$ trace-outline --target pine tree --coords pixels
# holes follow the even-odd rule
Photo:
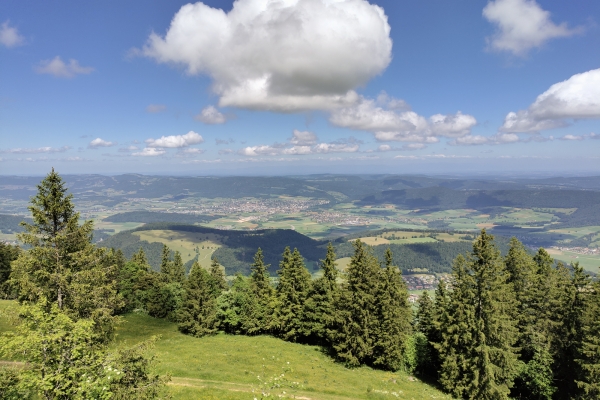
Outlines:
[[[304,318],[303,314],[304,308],[311,282],[311,276],[304,264],[303,258],[298,250],[294,249],[293,254],[287,246],[284,251],[282,260],[280,264],[280,268],[277,272],[279,276],[279,280],[276,291],[277,304],[276,309],[276,318],[277,330],[280,336],[286,340],[295,342],[303,338],[304,326]]]
[[[238,273],[233,281],[231,288],[218,299],[218,315],[220,323],[220,327],[227,333],[234,334],[255,334],[263,329],[262,322],[256,316],[256,310],[258,306],[258,299],[254,292],[250,279],[245,277]]]
[[[560,399],[576,398],[579,391],[576,383],[584,374],[577,361],[580,357],[579,353],[584,339],[584,318],[586,310],[586,305],[590,290],[590,278],[577,263],[571,265],[573,272],[569,283],[564,288],[562,311],[559,316],[558,341],[558,346],[554,369],[557,385],[556,397]],[[568,273],[563,265],[559,265],[564,275]]]
[[[376,296],[378,291],[380,266],[378,260],[363,245],[358,238],[353,244],[355,250],[347,270],[347,279],[336,302],[335,331],[333,339],[333,350],[337,358],[351,366],[358,366],[362,364],[372,364],[373,359],[374,336],[378,329]]]
[[[430,342],[430,338],[434,335],[435,325],[435,315],[434,304],[427,291],[423,291],[417,302],[417,310],[414,323],[416,332],[422,334],[424,338],[424,343],[417,342],[417,360],[416,373],[421,376],[425,376],[436,377],[436,373],[438,366],[433,359],[435,350]]]
[[[169,278],[169,282],[175,282],[181,284],[185,283],[185,268],[179,251],[175,251],[174,258],[172,265],[172,269]]]
[[[80,226],[78,222],[80,214],[75,211],[71,195],[67,195],[67,188],[59,175],[53,169],[38,186],[38,190],[28,207],[32,214],[33,224],[22,223],[26,231],[17,235],[19,239],[31,248],[27,251],[22,252],[12,265],[11,282],[18,291],[19,302],[33,304],[44,298],[49,309],[55,303],[59,310],[66,312],[72,319],[90,318],[94,320],[97,331],[102,333],[104,340],[110,340],[114,327],[114,312],[122,306],[123,302],[117,291],[116,281],[117,271],[114,258],[108,250],[96,248],[91,242],[93,229],[93,221],[86,221]]]
[[[223,268],[216,257],[213,257],[211,262],[210,271],[209,271],[211,279],[211,291],[214,298],[218,298],[222,293],[228,289],[228,287]]]
[[[213,292],[212,278],[209,273],[195,261],[190,272],[189,277],[185,285],[185,292],[181,307],[178,311],[179,330],[183,333],[198,337],[213,334],[217,331],[218,323],[216,298]]]
[[[139,251],[132,256],[131,261],[135,263],[140,266],[146,266],[150,270],[147,258],[144,251],[142,247],[140,247]]]
[[[540,249],[535,257],[531,257],[525,248],[516,238],[512,238],[509,251],[505,260],[509,276],[508,282],[513,286],[518,304],[515,318],[518,322],[519,338],[516,346],[520,348],[520,359],[523,363],[511,392],[512,397],[534,399],[551,399],[556,389],[553,385],[553,377],[552,368],[553,360],[551,349],[553,335],[551,318],[555,317],[556,291],[554,280],[555,272],[552,267],[553,261],[544,249]]]
[[[444,329],[442,342],[438,347],[442,362],[440,383],[455,396],[470,399],[507,399],[518,368],[517,349],[513,347],[518,337],[516,326],[514,319],[517,304],[512,286],[507,282],[508,276],[505,266],[499,252],[493,242],[493,237],[482,230],[481,235],[474,241],[472,256],[468,260],[458,257],[453,268],[454,289],[451,295],[449,314],[449,324]]]
[[[308,343],[324,345],[329,344],[330,337],[335,315],[335,299],[339,291],[337,282],[338,272],[335,261],[336,257],[333,245],[329,243],[327,249],[326,257],[321,263],[322,276],[314,280],[311,286],[305,303],[303,312],[304,320],[304,328],[303,335]]]
[[[593,286],[590,293],[587,306],[583,316],[583,335],[579,351],[580,357],[576,360],[581,370],[581,374],[576,383],[581,392],[583,398],[594,399],[600,398],[600,282],[596,281]]]
[[[379,270],[380,282],[376,296],[378,326],[375,332],[373,354],[373,365],[385,369],[395,371],[404,366],[405,347],[408,339],[412,332],[411,321],[413,316],[411,307],[408,302],[408,291],[405,283],[398,268],[391,265],[393,258],[391,250],[388,248],[385,255],[386,259],[386,269]]]
[[[262,251],[259,247],[254,257],[254,261],[251,266],[250,285],[255,299],[251,301],[256,305],[251,310],[250,319],[247,324],[248,328],[247,333],[252,334],[257,334],[266,333],[271,330],[273,321],[274,295],[274,291],[271,285],[268,270],[268,265],[265,265]]]

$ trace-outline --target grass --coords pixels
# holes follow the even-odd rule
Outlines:
[[[156,373],[172,375],[168,390],[174,399],[196,399],[200,400],[219,399],[247,399],[260,398],[261,391],[266,390],[276,397],[280,395],[294,398],[331,400],[354,399],[451,399],[447,395],[409,375],[401,372],[395,373],[376,370],[366,367],[349,369],[331,359],[320,347],[290,343],[268,336],[235,336],[223,334],[202,338],[196,338],[181,334],[177,329],[176,324],[139,313],[127,314],[117,330],[117,340],[113,347],[130,346],[154,336],[160,337],[152,351],[157,360]],[[4,310],[16,304],[11,301],[0,301],[0,332],[10,329]],[[270,390],[269,382],[273,382],[276,377],[282,387]]]

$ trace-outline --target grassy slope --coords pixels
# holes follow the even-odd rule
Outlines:
[[[173,376],[171,388],[177,399],[208,399],[212,398],[253,399],[253,389],[257,394],[261,389],[260,379],[265,381],[285,373],[284,382],[297,382],[294,388],[288,386],[271,392],[292,394],[307,399],[358,399],[399,398],[412,399],[451,398],[405,374],[373,370],[369,368],[349,369],[333,361],[317,347],[290,343],[268,336],[247,337],[221,334],[200,339],[180,334],[173,323],[139,314],[126,315],[124,324],[119,328],[118,342],[131,344],[153,335],[162,335],[155,349],[161,373],[169,373]]]
[[[305,399],[341,400],[346,399],[450,399],[450,397],[406,374],[380,371],[369,368],[347,369],[342,365],[334,362],[317,347],[290,343],[268,336],[245,337],[221,334],[204,338],[196,338],[179,333],[175,324],[164,320],[151,318],[143,314],[128,314],[118,329],[116,346],[129,346],[156,335],[160,337],[153,351],[157,358],[157,369],[160,374],[170,374],[172,378],[169,389],[174,399],[196,399],[200,400],[217,399],[246,399],[261,398],[260,392],[265,389],[276,396],[285,392],[287,396]],[[14,301],[0,301],[0,333],[11,328],[7,320],[7,309],[16,305]],[[261,381],[271,381],[279,376],[280,389],[269,389],[267,385],[261,385]]]

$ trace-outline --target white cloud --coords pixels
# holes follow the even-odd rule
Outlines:
[[[550,39],[571,36],[582,31],[580,28],[570,29],[565,22],[557,25],[551,21],[549,12],[541,8],[535,0],[495,0],[489,2],[483,10],[483,16],[490,22],[496,26],[496,31],[492,36],[487,38],[488,45],[493,50],[510,52],[518,56],[523,56],[533,48],[541,46]]]
[[[134,52],[154,59],[158,62],[183,65],[189,75],[208,74],[213,80],[213,90],[220,96],[219,106],[232,106],[249,109],[291,112],[314,109],[330,109],[349,104],[358,98],[354,90],[382,72],[391,62],[392,41],[389,36],[390,27],[383,9],[364,0],[291,0],[285,1],[237,0],[229,13],[210,7],[200,2],[185,5],[175,14],[165,37],[152,33],[143,48]]]
[[[21,35],[20,35],[16,27],[11,27],[8,20],[0,25],[0,44],[1,44],[8,48],[16,47],[25,44],[25,38]]]
[[[130,152],[134,151],[139,150],[139,147],[135,146],[129,146],[125,148],[121,148],[117,151],[122,152]]]
[[[141,152],[136,152],[131,154],[134,156],[159,156],[164,154],[167,152],[163,149],[157,148],[144,148]]]
[[[65,64],[59,56],[56,56],[53,60],[42,60],[39,65],[35,67],[35,71],[40,74],[49,74],[56,77],[67,78],[72,78],[79,74],[89,74],[94,71],[94,67],[82,67],[76,59],[69,59],[69,64]]]
[[[266,145],[248,146],[238,151],[238,154],[252,157],[261,156],[290,155],[302,155],[324,153],[340,153],[357,152],[359,149],[359,142],[355,138],[344,139],[329,143],[318,143],[318,138],[314,133],[307,131],[302,131],[294,130],[292,136],[287,143],[277,143],[273,145]],[[219,154],[227,154],[224,152],[219,152]]]
[[[379,146],[377,150],[377,151],[381,152],[396,151],[418,150],[422,149],[427,148],[427,145],[423,143],[408,143],[410,144],[406,144],[401,147],[396,147],[385,144]]]
[[[472,127],[476,125],[477,121],[473,116],[463,114],[459,111],[454,115],[447,115],[437,114],[430,117],[430,123],[431,131],[435,136],[456,137],[462,137],[468,135],[470,132]]]
[[[294,130],[292,138],[289,139],[290,143],[297,145],[312,145],[316,143],[318,139],[316,135],[312,132],[308,131],[302,131]]]
[[[151,113],[160,113],[166,110],[166,105],[160,104],[151,104],[146,107],[146,112]]]
[[[197,120],[207,124],[222,124],[226,122],[226,118],[225,115],[218,111],[215,107],[211,105],[204,108],[199,114],[194,117]]]
[[[58,148],[47,146],[48,147],[30,148],[16,148],[0,151],[1,153],[20,154],[28,154],[49,153],[59,153],[64,152],[72,148],[69,146],[65,146]]]
[[[334,125],[351,129],[362,130],[373,133],[377,141],[400,141],[434,143],[439,141],[438,136],[452,137],[454,138],[468,135],[477,122],[473,116],[461,113],[460,111],[453,115],[436,114],[427,119],[413,111],[398,111],[389,108],[390,104],[398,108],[398,100],[389,98],[385,93],[379,95],[377,100],[362,98],[357,104],[333,111],[330,117],[330,122]]]
[[[558,138],[561,140],[570,141],[579,141],[584,139],[584,136],[578,135],[567,134],[562,137]]]
[[[600,119],[600,69],[597,69],[574,75],[567,80],[554,84],[546,91],[537,97],[534,103],[529,106],[527,110],[508,113],[500,131],[505,132],[533,132],[567,126],[565,119]]]
[[[201,135],[193,131],[189,131],[186,135],[179,135],[163,136],[158,139],[148,139],[145,141],[148,148],[180,148],[204,142],[204,140]]]
[[[194,148],[187,148],[180,151],[181,154],[186,155],[199,155],[204,153],[205,151],[204,149]]]
[[[455,139],[449,144],[456,145],[477,145],[486,144],[490,141],[487,137],[479,135],[466,135],[468,136],[460,137]]]
[[[89,143],[88,148],[92,148],[109,147],[114,146],[116,143],[108,141],[106,141],[100,138],[96,138]]]

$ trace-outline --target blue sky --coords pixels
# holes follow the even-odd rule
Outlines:
[[[600,172],[600,1],[517,0],[469,1],[262,0],[210,1],[195,3],[154,1],[50,2],[10,0],[0,2],[0,174],[20,175],[45,174],[53,165],[60,173],[233,174],[376,173],[493,174],[596,174]]]

